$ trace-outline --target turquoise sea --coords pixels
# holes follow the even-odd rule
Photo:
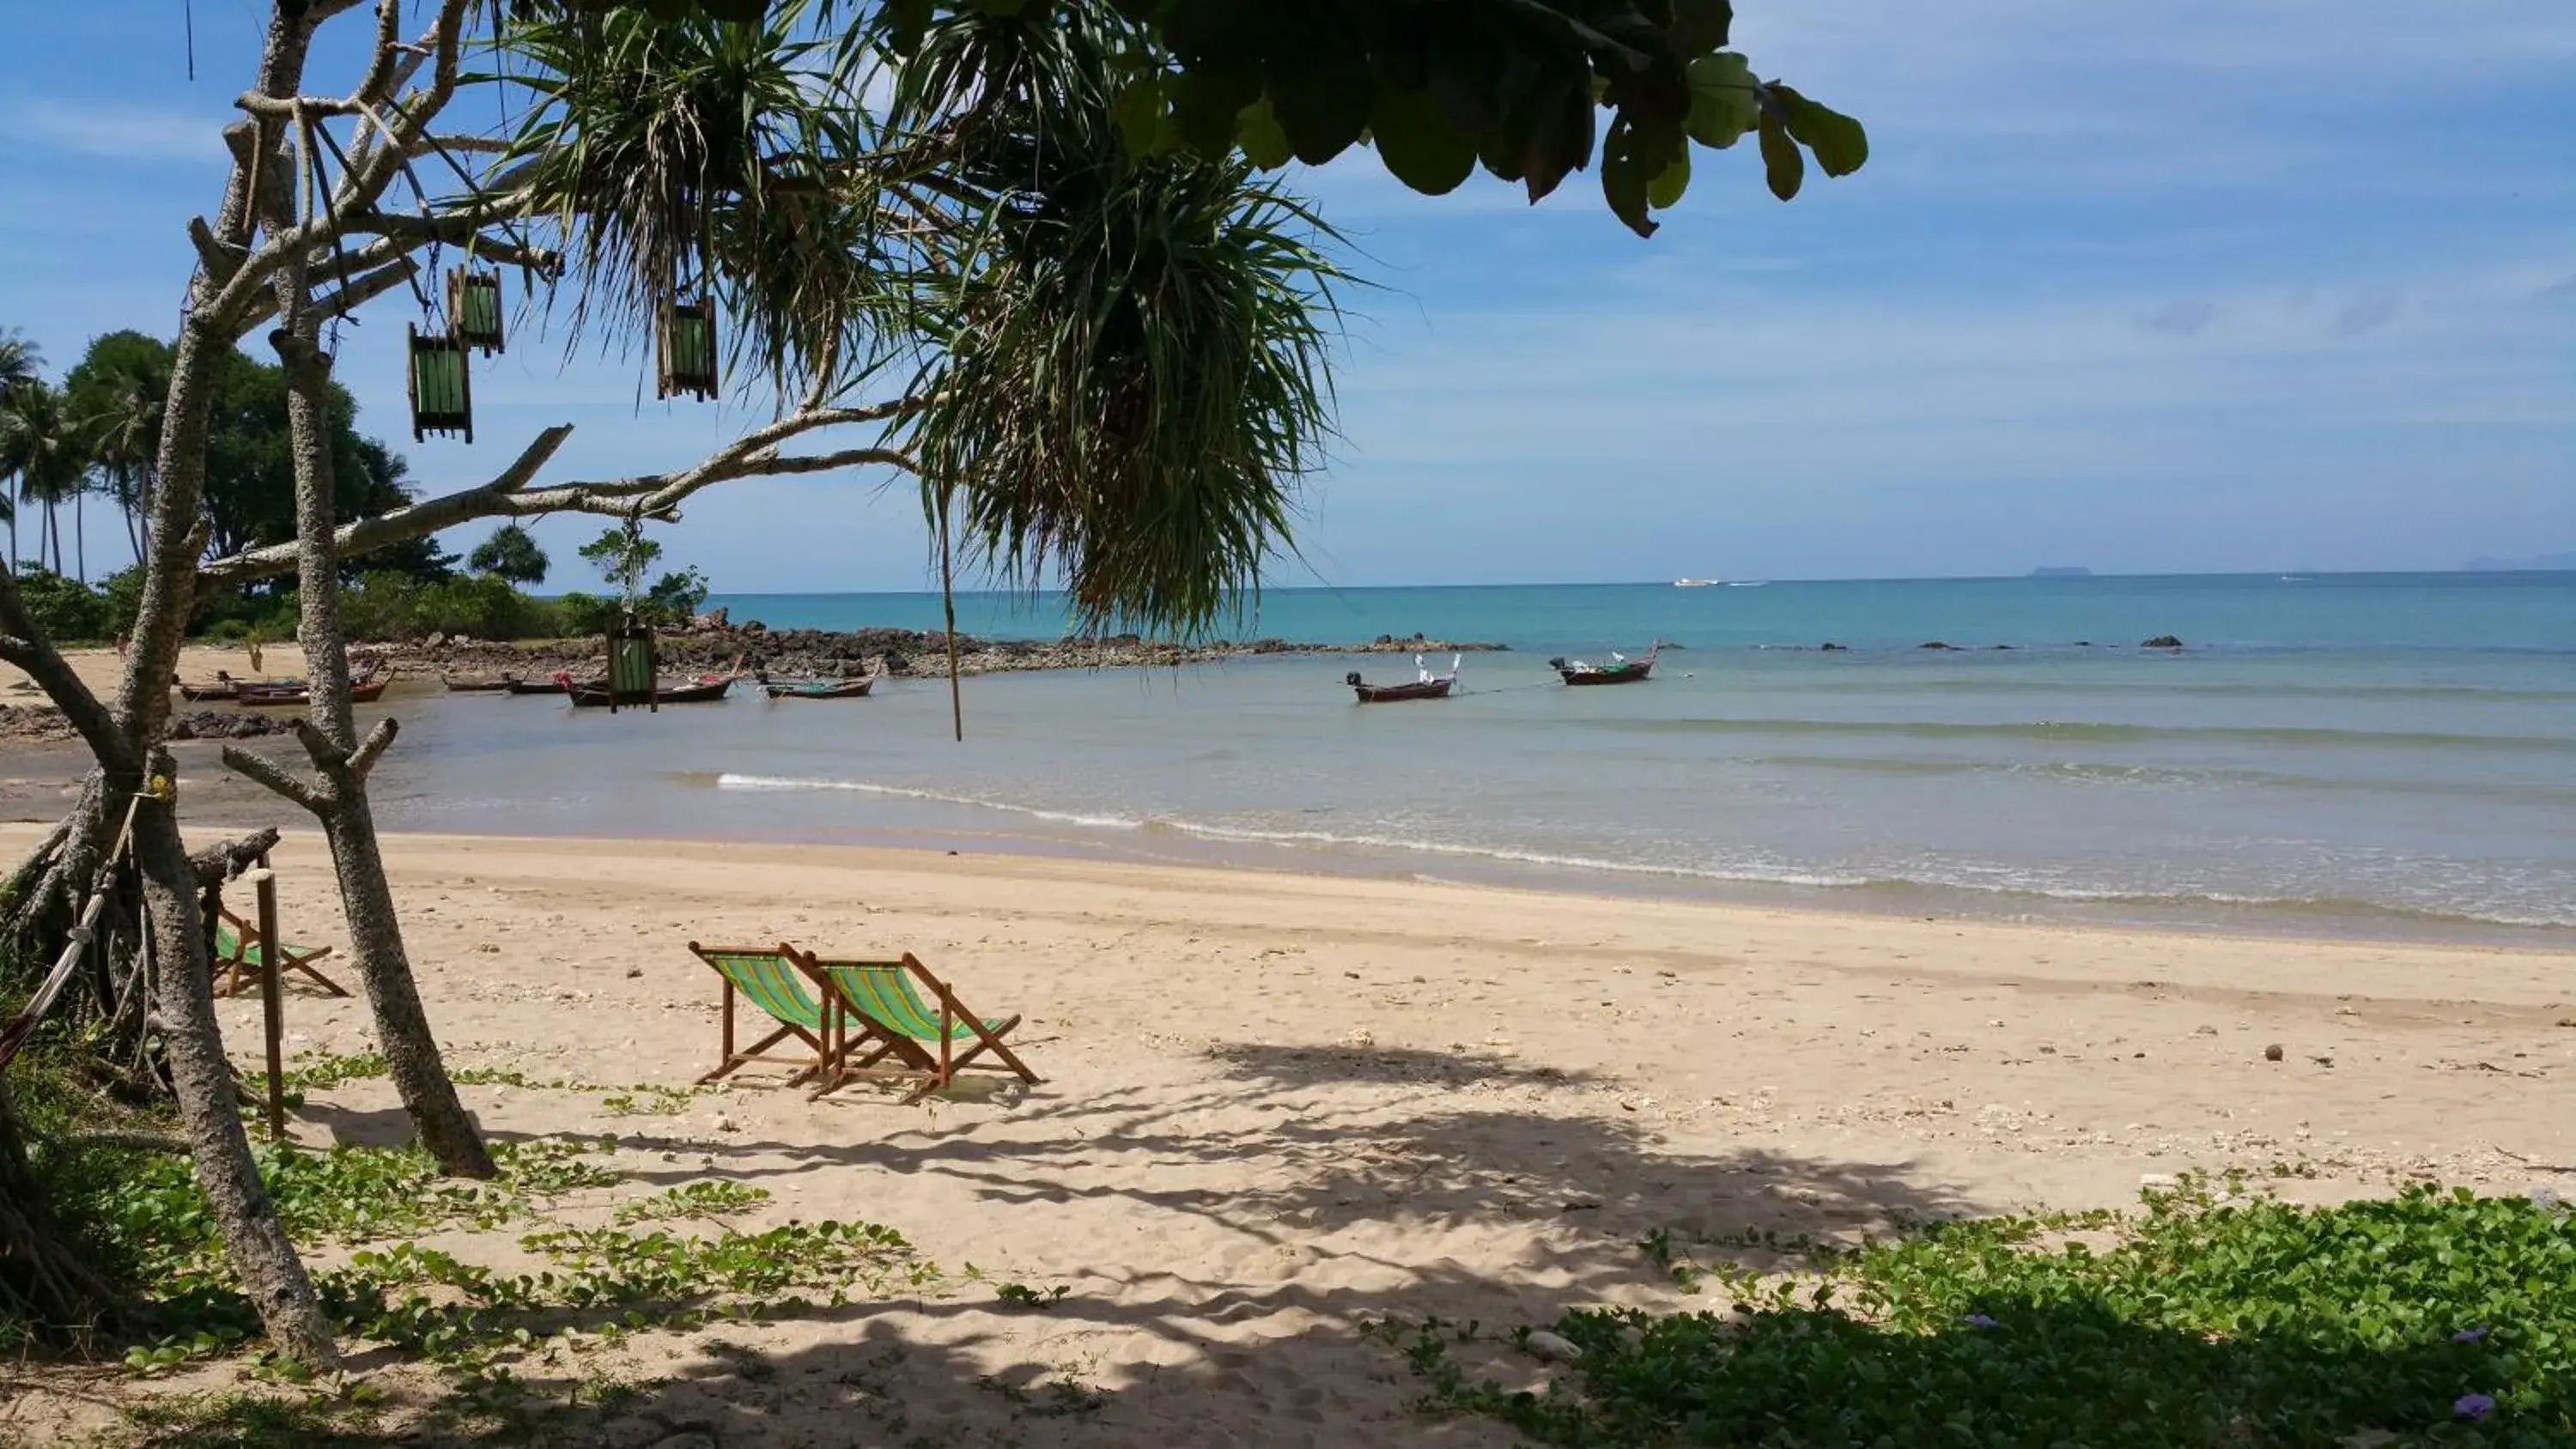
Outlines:
[[[863,703],[731,703],[609,720],[541,699],[442,698],[409,705],[388,822],[418,828],[607,832],[1022,849],[1730,898],[1769,903],[2323,934],[2473,939],[2576,948],[2576,573],[2031,579],[1271,591],[1229,634],[1313,641],[1414,634],[1505,642],[1512,652],[1467,656],[1459,695],[1443,702],[1357,707],[1341,675],[1409,676],[1402,657],[1278,656],[1195,668],[992,676],[966,681],[966,742],[951,741],[944,681],[892,680]],[[938,626],[932,594],[720,596],[736,615],[781,627]],[[1668,649],[1652,681],[1634,687],[1568,691],[1544,666],[1549,654],[1639,653],[1658,638]],[[1044,603],[968,594],[958,620],[967,632],[1053,637],[1064,621]],[[2185,640],[2179,653],[2138,647],[2165,633]]]

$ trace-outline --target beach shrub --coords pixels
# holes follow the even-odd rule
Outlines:
[[[618,622],[620,611],[616,601],[580,592],[570,592],[553,600],[560,636],[567,637],[603,634]]]
[[[2222,1444],[2337,1446],[2388,1433],[2407,1443],[2576,1444],[2576,1225],[2555,1205],[2423,1188],[2321,1210],[2267,1201],[2223,1202],[2192,1189],[2149,1197],[2144,1214],[2119,1219],[2100,1243],[2067,1218],[1964,1221],[1824,1260],[1812,1273],[1769,1278],[1719,1269],[1737,1301],[1731,1313],[1577,1310],[1551,1326],[1576,1351],[1572,1371],[1541,1393],[1468,1382],[1438,1324],[1415,1329],[1408,1350],[1435,1406],[1494,1414],[1543,1444],[1574,1446],[1748,1445],[2041,1446],[2166,1449]]]
[[[700,570],[693,566],[677,572],[666,573],[656,580],[646,593],[641,609],[648,622],[668,624],[685,624],[692,620],[703,608],[710,594],[710,586]]]
[[[92,644],[106,641],[111,634],[110,615],[106,599],[101,591],[32,563],[22,563],[16,577],[19,594],[32,621],[56,644]]]

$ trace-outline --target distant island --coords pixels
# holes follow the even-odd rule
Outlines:
[[[2092,577],[2092,571],[2088,568],[2076,566],[2035,567],[2028,576],[2035,578],[2067,578]]]
[[[2521,571],[2576,571],[2576,552],[2566,552],[2519,559],[2506,559],[2487,557],[2471,559],[2460,566],[2461,571],[2482,572]]]

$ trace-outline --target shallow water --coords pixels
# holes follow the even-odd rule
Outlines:
[[[1459,696],[1443,702],[1356,707],[1340,675],[1409,676],[1403,658],[1273,657],[1174,671],[994,676],[966,681],[967,742],[951,742],[944,682],[890,680],[865,702],[733,702],[613,719],[544,699],[448,697],[404,703],[405,741],[379,777],[386,822],[399,827],[994,846],[1728,897],[1773,902],[2261,930],[2576,944],[2576,574],[1969,581],[1276,592],[1240,632],[1312,640],[1424,634],[1508,641],[1513,653],[1468,656]],[[775,625],[936,624],[935,598],[883,595],[724,600]],[[1549,653],[1641,650],[1656,637],[1680,643],[1643,686],[1567,691],[1543,665]],[[967,630],[1052,635],[1057,620],[970,595],[959,618]],[[2167,632],[2192,646],[2178,654],[2135,647]]]

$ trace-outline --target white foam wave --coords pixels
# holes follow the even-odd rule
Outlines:
[[[1127,817],[1052,810],[974,796],[859,781],[827,779],[807,779],[726,773],[718,775],[715,782],[719,789],[778,792],[851,792],[1002,811],[1051,822],[1096,828],[1133,830],[1143,828],[1147,822]]]

